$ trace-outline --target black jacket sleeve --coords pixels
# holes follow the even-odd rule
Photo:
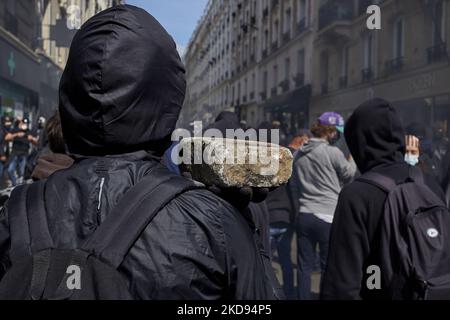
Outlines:
[[[346,300],[361,299],[366,277],[366,270],[370,255],[371,244],[379,223],[386,195],[382,191],[375,187],[359,182],[355,182],[344,188],[340,195],[331,232],[328,261],[322,282],[321,299]],[[367,197],[368,193],[372,197]]]

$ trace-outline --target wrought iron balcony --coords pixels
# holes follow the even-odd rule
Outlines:
[[[395,73],[401,71],[403,67],[404,63],[403,61],[403,57],[400,57],[387,61],[385,66],[386,68],[386,72],[389,74]]]
[[[300,87],[304,86],[305,81],[305,77],[304,73],[297,73],[293,78],[293,79],[295,83],[296,87]]]
[[[448,59],[448,54],[446,42],[441,44],[427,48],[427,55],[428,63],[430,64],[434,63]]]

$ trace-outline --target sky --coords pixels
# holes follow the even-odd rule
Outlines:
[[[207,0],[126,0],[126,3],[143,8],[155,17],[166,29],[172,36],[177,44],[178,49],[181,55],[183,54],[188,44],[190,38],[196,26],[198,21],[202,15],[207,3]]]

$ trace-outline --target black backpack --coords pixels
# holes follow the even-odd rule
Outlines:
[[[419,168],[411,167],[408,179],[402,183],[398,184],[392,179],[378,173],[368,172],[358,179],[383,189],[387,194],[380,230],[380,267],[383,290],[388,293],[391,299],[400,300],[433,300],[450,299],[450,214],[444,202],[425,184],[423,173]]]
[[[79,249],[60,249],[53,245],[47,222],[44,199],[45,182],[39,182],[29,185],[20,186],[14,190],[8,204],[11,241],[10,257],[12,265],[0,283],[0,300],[127,300],[136,298],[129,292],[127,279],[118,270],[124,259],[143,231],[161,209],[174,198],[187,191],[200,188],[192,182],[169,172],[165,168],[157,167],[127,192],[101,225]]]

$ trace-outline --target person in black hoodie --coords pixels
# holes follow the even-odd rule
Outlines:
[[[160,162],[164,151],[171,145],[171,138],[182,107],[186,89],[185,72],[173,40],[156,20],[144,10],[128,5],[119,5],[103,11],[86,22],[74,37],[67,64],[60,83],[60,111],[64,138],[68,151],[76,161],[70,168],[56,172],[45,181],[44,199],[49,232],[55,248],[78,249],[106,219],[115,219],[109,214],[128,190],[155,172],[171,174]],[[256,229],[241,213],[228,203],[205,189],[195,189],[179,195],[164,206],[153,220],[143,231],[126,256],[118,270],[126,277],[129,289],[135,299],[209,299],[245,299],[256,300],[277,298],[269,278],[270,261],[261,255]],[[11,201],[0,213],[0,280],[11,267],[10,243],[14,235],[10,234],[9,222],[14,213],[7,211]]]
[[[376,250],[380,239],[379,230],[382,215],[387,194],[379,188],[358,180],[344,187],[340,194],[331,233],[328,261],[322,282],[321,299],[343,300],[358,299],[385,299],[389,296],[384,290],[369,290],[366,286],[367,277],[371,275],[366,272],[368,266],[379,265],[379,258]],[[345,131],[346,142],[357,165],[362,174],[372,171],[388,176],[400,183],[408,178],[410,166],[404,161],[405,151],[405,132],[395,109],[389,102],[381,99],[373,99],[363,104],[356,110],[347,123]],[[436,183],[426,178],[426,182],[431,189],[443,199],[443,195]]]

